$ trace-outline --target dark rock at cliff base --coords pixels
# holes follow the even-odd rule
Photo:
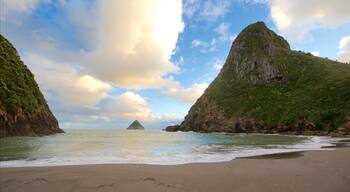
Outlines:
[[[172,132],[180,131],[180,126],[178,125],[174,125],[170,126],[167,126],[165,129],[165,131]]]
[[[51,112],[35,80],[33,75],[20,59],[16,50],[9,41],[0,34],[0,137],[21,136],[34,136],[47,135],[57,133],[62,133],[63,131],[59,128],[57,120]]]
[[[140,123],[138,120],[136,120],[132,122],[127,129],[128,130],[144,130],[144,128]]]
[[[328,135],[334,132],[343,135],[349,134],[350,113],[350,65],[327,59],[313,56],[309,53],[291,50],[287,41],[266,27],[263,22],[257,22],[246,27],[237,37],[233,43],[225,63],[219,74],[192,107],[182,123],[176,129],[172,127],[167,129],[168,131],[179,130],[183,131],[216,132],[275,133],[321,135]]]

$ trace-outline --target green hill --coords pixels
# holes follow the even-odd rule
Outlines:
[[[20,59],[16,50],[9,41],[0,34],[0,116],[0,137],[13,136],[22,135],[20,136],[31,135],[44,135],[53,133],[62,132],[58,127],[57,121],[51,112],[35,80],[33,75]]]
[[[313,56],[308,53],[291,50],[287,41],[267,28],[263,22],[258,22],[245,28],[234,41],[224,66],[216,78],[192,107],[182,124],[177,127],[170,127],[169,130],[212,132],[216,131],[235,132],[256,132],[273,133],[280,132],[316,134],[334,132],[339,126],[342,133],[347,132],[350,128],[350,65],[327,59]]]

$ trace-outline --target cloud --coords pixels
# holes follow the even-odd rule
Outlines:
[[[217,42],[216,38],[212,38],[211,42],[210,43],[210,49],[207,51],[212,52],[219,50],[217,48]]]
[[[199,20],[214,21],[219,18],[225,16],[230,10],[230,5],[231,5],[230,1],[224,0],[209,0],[205,1],[193,0],[186,0],[183,5],[184,9],[184,14],[190,19],[194,17]]]
[[[228,41],[233,42],[233,41],[236,37],[238,35],[230,35],[229,32],[229,25],[223,22],[224,23],[222,23],[215,28],[214,31],[220,34],[219,40],[220,39],[222,41]]]
[[[47,99],[52,100],[56,100],[52,102],[67,103],[71,103],[77,105],[92,106],[99,102],[102,98],[106,97],[108,93],[112,88],[110,84],[97,79],[87,74],[79,74],[74,68],[68,67],[72,64],[68,63],[58,63],[43,56],[35,53],[25,53],[23,59],[35,75],[36,80],[39,82],[40,86],[43,90]]]
[[[204,92],[208,85],[207,83],[197,83],[193,84],[190,88],[185,88],[181,86],[177,83],[178,84],[175,84],[171,87],[167,88],[167,89],[162,91],[163,94],[173,97],[180,102],[188,104],[193,104]]]
[[[48,102],[53,104],[52,109],[59,119],[64,124],[76,121],[82,121],[82,123],[93,123],[97,124],[100,122],[119,122],[129,121],[135,119],[139,119],[145,121],[151,121],[155,119],[152,111],[148,108],[146,99],[135,93],[129,91],[117,96],[112,96],[108,94],[112,89],[111,85],[95,78],[89,75],[81,75],[68,66],[70,64],[55,63],[55,62],[40,55],[28,53],[23,58],[33,72]]]
[[[350,1],[346,0],[321,1],[317,0],[307,0],[309,1],[299,0],[288,1],[282,0],[270,0],[269,3],[271,7],[271,16],[278,29],[283,33],[289,37],[297,40],[301,40],[308,36],[308,32],[321,28],[329,28],[336,27],[343,24],[350,22],[350,13],[349,9],[350,5]]]
[[[220,1],[205,1],[203,5],[199,15],[207,20],[214,20],[217,18],[222,17],[227,13],[229,12],[229,8],[230,4],[229,1],[222,0]]]
[[[154,115],[151,110],[147,107],[147,103],[146,100],[139,95],[133,92],[128,91],[118,96],[110,96],[102,100],[97,107],[98,107],[102,114],[106,115],[109,119],[118,118],[122,118],[130,120],[137,119],[145,121],[149,121],[153,119],[154,119]]]
[[[1,8],[0,14],[1,16],[0,17],[1,19],[5,19],[7,17],[12,16],[12,14],[25,13],[29,13],[34,10],[34,9],[39,3],[44,2],[46,1],[44,0],[1,0],[0,3],[0,10]]]
[[[344,37],[340,40],[339,44],[338,49],[339,47],[339,51],[337,56],[338,60],[342,61],[343,62],[350,62],[350,35]]]
[[[75,65],[79,72],[88,74],[104,81],[113,83],[121,87],[130,88],[158,88],[168,84],[167,77],[170,73],[175,73],[179,71],[179,67],[170,60],[175,50],[179,33],[183,31],[184,25],[182,18],[182,1],[176,0],[169,1],[161,0],[124,0],[119,1],[107,0],[103,1],[67,1],[49,6],[56,6],[63,10],[59,15],[52,15],[63,19],[55,21],[61,27],[59,32],[53,32],[51,22],[42,22],[40,28],[25,23],[37,22],[26,15],[17,20],[26,25],[12,25],[10,19],[0,23],[11,37],[17,35],[17,41],[22,41],[20,48],[29,49],[33,52],[40,52],[57,61],[64,61]],[[33,1],[32,6],[26,5],[31,10],[41,3],[54,3],[50,0]],[[32,35],[27,35],[20,31],[27,31]],[[12,6],[12,1],[5,1]],[[72,42],[66,41],[67,37]]]
[[[315,56],[319,56],[320,54],[320,52],[318,51],[312,51],[311,54]]]
[[[99,1],[99,15],[101,19],[98,24],[99,32],[97,35],[98,43],[93,51],[88,53],[84,62],[83,69],[101,79],[112,82],[123,87],[145,88],[152,87],[159,87],[166,83],[163,77],[170,73],[173,73],[179,70],[170,60],[176,45],[179,33],[183,30],[184,24],[182,21],[182,8],[181,1],[148,0],[142,1],[109,1]]]
[[[193,47],[207,47],[209,44],[207,42],[197,39],[193,39],[191,43]]]

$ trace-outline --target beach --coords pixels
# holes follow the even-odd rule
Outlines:
[[[178,165],[154,165],[132,164],[116,164],[86,165],[39,167],[5,168],[0,168],[0,181],[1,179],[0,192],[20,191],[31,192],[48,191],[52,192],[75,191],[142,191],[146,192],[151,191],[186,191],[190,192],[195,191],[201,192],[206,191],[245,191],[249,192],[254,191],[287,191],[310,192],[314,191],[321,192],[348,192],[350,189],[350,148],[340,148],[333,150],[311,151],[300,153],[292,153],[281,155],[271,155],[238,159],[227,162],[213,163],[198,163]]]

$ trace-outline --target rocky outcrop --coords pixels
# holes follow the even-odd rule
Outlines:
[[[166,131],[227,132],[304,134],[311,135],[327,135],[332,134],[345,135],[350,134],[348,127],[349,121],[346,117],[350,115],[350,65],[324,59],[290,49],[288,42],[267,28],[263,22],[258,22],[245,28],[234,41],[225,63],[219,74],[191,108],[181,125],[166,127]]]
[[[1,111],[0,118],[0,137],[19,136],[40,136],[47,135],[55,133],[63,133],[63,131],[59,128],[58,123],[54,116],[50,113],[48,111],[44,111],[36,112],[32,114],[25,114],[21,113],[15,114],[7,114]]]
[[[227,58],[226,63],[219,75],[219,77],[228,74],[237,81],[250,83],[253,84],[259,84],[277,81],[281,81],[283,82],[287,81],[287,73],[285,64],[281,63],[278,65],[273,65],[270,60],[270,58],[277,54],[281,49],[290,50],[288,42],[267,28],[263,22],[258,22],[249,26],[243,30],[232,45],[230,52]]]
[[[64,133],[59,127],[57,120],[51,112],[47,104],[34,79],[33,75],[20,59],[16,50],[11,44],[10,42],[0,35],[0,116],[0,137],[21,136],[36,136],[47,135],[57,133]]]
[[[127,129],[128,130],[144,130],[144,128],[140,123],[138,120],[136,120],[132,122]]]

